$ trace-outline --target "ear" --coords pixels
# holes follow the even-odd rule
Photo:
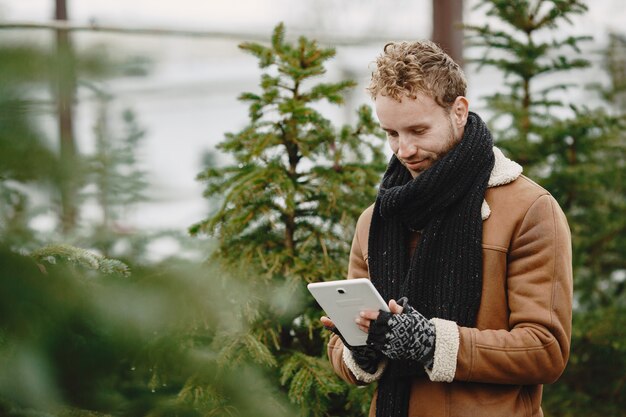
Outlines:
[[[469,113],[469,102],[467,98],[463,96],[458,96],[455,100],[452,106],[451,112],[455,124],[457,129],[463,129],[466,125]]]

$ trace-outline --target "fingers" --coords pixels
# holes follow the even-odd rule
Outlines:
[[[371,321],[375,321],[379,315],[379,311],[374,311],[367,310],[360,312],[360,316],[355,319],[356,324],[363,332],[368,333],[370,327]],[[394,314],[401,314],[404,308],[400,305],[393,299],[389,301],[389,305],[390,311]],[[319,319],[326,328],[334,327],[334,323],[327,316],[323,316]]]
[[[357,325],[363,332],[368,333],[369,331],[370,324],[370,320],[363,317],[359,317],[355,320],[357,324]]]
[[[334,323],[326,316],[322,316],[320,319],[320,320],[324,326],[325,327],[329,328],[334,327]]]
[[[379,312],[377,311],[372,311],[367,310],[360,312],[359,317],[355,320],[359,328],[363,331],[367,333],[369,332],[370,323],[378,318]]]
[[[397,303],[394,299],[393,299],[389,301],[389,305],[390,311],[394,314],[401,314],[403,310],[403,307],[398,304]]]

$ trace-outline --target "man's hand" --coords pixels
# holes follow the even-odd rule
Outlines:
[[[434,325],[407,303],[404,296],[399,303],[392,299],[389,303],[390,312],[364,310],[356,320],[358,327],[369,335],[366,348],[372,349],[377,352],[381,352],[390,359],[410,359],[418,361],[432,369],[435,339],[436,337]],[[329,318],[325,316],[320,319],[326,328],[340,335]],[[356,349],[347,345],[351,350]]]
[[[351,346],[343,337],[330,318],[322,316],[320,320],[326,329],[338,335],[342,341],[346,349],[348,349],[352,352],[352,356],[357,365],[366,372],[370,374],[374,374],[377,372],[379,364],[383,357],[382,353],[378,350],[371,346],[364,345],[362,346]]]
[[[403,359],[411,359],[422,363],[432,369],[432,360],[434,353],[435,341],[436,337],[434,324],[407,303],[407,299],[403,297],[401,306],[394,302],[394,309],[390,300],[390,312],[379,312],[375,314],[364,312],[362,319],[369,319],[376,316],[376,320],[367,323],[359,322],[363,327],[368,324],[368,337],[367,344],[382,352],[386,356],[392,360]],[[403,305],[403,314],[396,313]]]
[[[366,333],[369,333],[369,329],[372,321],[375,321],[379,316],[380,312],[378,311],[365,310],[360,313],[360,317],[355,320],[359,328]],[[389,308],[392,314],[401,314],[403,310],[403,307],[397,303],[394,299],[389,301]]]

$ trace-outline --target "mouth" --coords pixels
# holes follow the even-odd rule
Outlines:
[[[421,159],[423,160],[415,161],[406,161],[404,162],[405,166],[412,170],[417,171],[418,171],[424,167],[427,163],[428,159]]]

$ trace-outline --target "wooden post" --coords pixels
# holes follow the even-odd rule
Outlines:
[[[76,224],[78,213],[76,198],[77,188],[76,168],[78,163],[73,124],[73,111],[76,85],[75,60],[69,31],[64,29],[56,29],[56,52],[57,56],[56,75],[56,84],[55,88],[59,138],[60,142],[61,174],[60,190],[61,198],[61,208],[60,219],[63,233],[68,233],[72,231]],[[68,17],[66,0],[55,0],[55,19],[59,21],[67,21]]]
[[[433,10],[433,26],[432,41],[436,43],[446,51],[459,65],[463,66],[463,30],[460,26],[463,21],[463,0],[432,0]]]

